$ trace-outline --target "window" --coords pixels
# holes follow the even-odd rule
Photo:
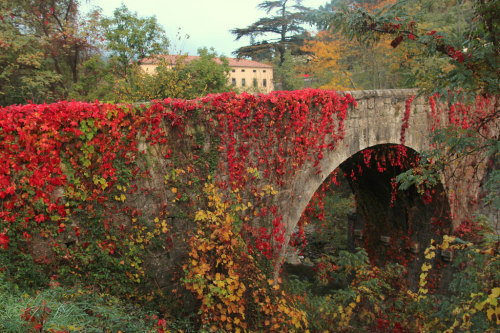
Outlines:
[[[254,69],[253,72],[256,73],[258,71]]]
[[[245,86],[246,85],[246,81],[245,78],[242,78],[242,82],[241,80],[242,84],[242,86]]]
[[[267,79],[263,79],[263,87],[267,87]]]
[[[232,85],[236,85],[236,78],[232,78]]]
[[[232,69],[233,74],[235,71],[235,69]]]
[[[264,73],[266,73],[266,70],[263,70]]]
[[[241,72],[245,72],[245,69],[241,69]]]
[[[255,77],[253,80],[253,87],[257,87],[258,83],[257,84],[257,80]]]

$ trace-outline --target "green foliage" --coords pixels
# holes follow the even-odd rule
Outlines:
[[[354,197],[350,191],[350,189],[346,189],[350,192],[348,196],[342,196],[346,193],[337,193],[337,191],[330,195],[327,194],[324,199],[325,215],[324,222],[320,229],[321,231],[318,236],[319,240],[325,242],[329,241],[334,243],[337,249],[347,249],[347,236],[348,232],[346,223],[348,211],[354,206]]]
[[[283,59],[284,59],[280,66],[275,69],[274,73],[276,85],[281,90],[288,90],[290,91],[299,89],[304,88],[304,82],[302,77],[298,71],[297,72],[298,59],[292,56],[291,51],[287,50],[284,55]]]
[[[361,249],[354,253],[341,251],[338,256],[330,257],[329,265],[334,264],[334,268],[325,278],[331,282],[326,287],[320,290],[315,286],[318,282],[323,283],[324,275],[319,275],[320,281],[312,283],[307,283],[295,280],[286,283],[286,289],[294,293],[305,311],[309,322],[311,331],[322,331],[327,330],[333,332],[360,331],[378,331],[380,320],[382,320],[387,329],[395,327],[409,317],[404,311],[404,301],[408,298],[405,294],[406,290],[400,278],[404,268],[396,264],[387,265],[379,269],[370,265],[367,253]],[[405,328],[411,329],[413,325],[407,322]],[[344,285],[340,290],[331,287]]]
[[[285,282],[285,290],[293,294],[303,310],[306,312],[311,331],[348,332],[352,331],[375,332],[399,331],[422,332],[453,332],[457,330],[468,330],[472,332],[495,332],[500,322],[500,308],[498,304],[500,293],[500,258],[498,252],[498,236],[492,240],[486,240],[477,245],[452,237],[445,237],[441,244],[434,243],[426,252],[426,258],[433,259],[439,251],[452,250],[455,256],[452,265],[454,273],[446,292],[430,294],[426,284],[432,265],[425,262],[422,266],[420,288],[418,292],[410,291],[401,278],[405,273],[403,267],[396,264],[389,264],[379,268],[370,266],[366,252],[359,250],[355,253],[342,252],[336,257],[330,257],[330,263],[334,263],[335,269],[330,272],[330,279],[348,281],[346,285],[340,289],[331,288],[340,284],[329,283],[330,288],[318,289],[317,282],[301,281],[293,278]]]
[[[230,69],[227,60],[222,56],[220,64],[216,59],[216,53],[205,49],[200,49],[198,59],[187,62],[185,56],[179,56],[174,64],[170,63],[168,59],[161,59],[154,73],[147,73],[138,66],[130,66],[126,78],[116,81],[114,100],[119,101],[130,102],[149,101],[155,99],[162,100],[166,98],[171,98],[194,99],[212,93],[218,93],[230,91],[231,89],[227,82]]]
[[[154,54],[166,54],[169,43],[164,31],[157,21],[155,17],[141,18],[135,13],[130,12],[126,6],[122,3],[122,7],[116,8],[111,18],[104,18],[102,21],[107,49],[117,61],[118,69],[120,75],[124,76],[128,73],[128,69],[135,63],[144,58]]]
[[[78,83],[76,82],[68,93],[67,98],[82,101],[94,102],[96,100],[107,102],[118,101],[115,92],[114,94],[116,79],[112,72],[114,66],[112,62],[105,61],[100,55],[94,55],[82,63],[80,68],[81,70]]]
[[[228,79],[230,68],[227,59],[223,57],[220,57],[220,63],[216,61],[217,54],[214,51],[204,48],[198,50],[199,58],[187,63],[181,71],[181,75],[187,78],[192,84],[184,90],[187,99],[191,99],[212,93],[228,92],[232,89],[228,84]]]
[[[3,0],[0,5],[1,26],[0,33],[1,46],[0,59],[0,105],[20,104],[30,101],[36,103],[49,102],[70,97],[80,99],[100,98],[105,96],[101,93],[91,93],[90,90],[105,90],[99,85],[94,85],[102,80],[102,71],[97,71],[87,63],[95,63],[99,59],[98,50],[99,28],[93,14],[85,18],[78,15],[78,2],[72,0],[42,1],[19,1]]]
[[[187,97],[184,93],[190,84],[189,80],[180,73],[179,69],[184,65],[178,64],[171,68],[167,61],[162,61],[156,69],[156,73],[152,75],[144,72],[138,65],[130,66],[125,78],[117,79],[114,88],[113,101],[132,102],[144,102],[156,99],[162,100],[167,97],[178,98],[183,98]]]
[[[493,240],[486,238],[477,244],[464,241],[458,238],[445,236],[442,245],[432,245],[426,252],[429,259],[433,252],[439,249],[443,251],[452,251],[454,258],[452,265],[455,271],[453,278],[448,286],[448,293],[419,296],[416,304],[412,305],[415,311],[421,311],[429,315],[421,319],[425,328],[429,331],[439,331],[452,332],[458,329],[465,329],[474,332],[495,332],[500,322],[500,308],[498,302],[500,291],[498,287],[500,280],[500,258],[498,252],[498,235]]]
[[[0,102],[3,105],[32,101],[36,103],[47,102],[66,98],[68,94],[79,81],[83,63],[98,53],[99,28],[93,15],[86,17],[78,15],[78,1],[72,0],[38,1],[20,0],[22,1],[3,0],[0,4],[1,29],[0,36],[1,43],[0,62],[0,84],[2,95]]]
[[[44,57],[39,40],[35,35],[24,33],[23,28],[18,22],[23,12],[13,14],[12,2],[3,1],[0,6],[0,15],[3,19],[0,22],[0,44],[1,48],[0,57],[0,105],[5,105],[21,103],[30,100],[36,103],[47,101],[57,96],[54,90],[55,86],[60,82],[62,77],[48,68],[49,64],[48,59]]]

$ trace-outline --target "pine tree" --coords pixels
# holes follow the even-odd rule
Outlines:
[[[261,58],[263,54],[269,54],[270,50],[275,56],[279,56],[279,67],[285,62],[285,54],[288,49],[292,55],[300,54],[300,49],[305,37],[305,30],[302,25],[305,21],[305,15],[310,10],[306,7],[302,6],[302,0],[277,0],[275,1],[265,1],[259,4],[258,8],[266,11],[268,15],[272,13],[272,16],[261,18],[256,22],[245,28],[238,28],[231,30],[238,40],[243,37],[249,37],[251,41],[250,45],[241,47],[233,53],[240,57]],[[269,33],[277,37],[274,38],[268,38]],[[260,42],[257,37],[264,37]]]

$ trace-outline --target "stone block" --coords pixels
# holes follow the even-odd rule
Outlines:
[[[367,105],[368,109],[373,109],[375,105],[375,98],[369,98],[367,101]]]
[[[386,106],[384,102],[386,100],[383,98],[377,98],[375,101],[375,107],[379,112],[383,112],[385,110]]]

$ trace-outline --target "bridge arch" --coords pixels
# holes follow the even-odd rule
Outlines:
[[[319,162],[320,169],[314,168],[311,162],[305,163],[290,183],[286,185],[280,193],[278,203],[285,225],[285,241],[288,242],[298,223],[302,214],[316,191],[331,173],[352,156],[368,148],[383,145],[400,145],[402,140],[402,131],[403,123],[407,122],[408,126],[404,134],[404,146],[418,153],[428,149],[430,144],[428,136],[431,126],[429,105],[423,97],[415,98],[410,106],[410,113],[407,112],[407,101],[418,92],[414,90],[373,90],[371,91],[355,91],[349,92],[356,100],[358,106],[349,108],[344,124],[345,132],[343,140],[332,150],[324,153],[324,158]],[[282,256],[284,257],[286,249],[282,249]]]
[[[358,152],[341,163],[337,169],[320,184],[314,196],[301,216],[300,222],[325,225],[333,223],[338,226],[332,228],[346,229],[347,243],[338,244],[322,235],[323,242],[329,242],[328,249],[332,247],[338,250],[353,250],[359,247],[365,249],[373,263],[380,267],[389,262],[397,262],[408,269],[410,286],[416,288],[418,281],[417,276],[424,257],[423,251],[430,243],[431,239],[439,239],[441,234],[448,234],[450,230],[450,208],[444,188],[441,183],[422,192],[413,186],[404,191],[394,190],[392,180],[399,174],[411,168],[418,163],[419,155],[415,150],[400,145],[384,144],[370,147]],[[346,187],[339,193],[336,185],[346,181],[349,183],[351,192],[355,199],[355,211],[351,210],[344,220],[331,220],[326,216],[336,215],[326,203],[332,203],[330,196],[347,198]],[[306,253],[314,255],[310,259],[317,259],[321,249],[313,246]],[[296,262],[296,256],[291,256],[292,262]],[[316,228],[311,228],[308,234]],[[290,248],[289,255],[293,254]],[[320,236],[312,236],[313,239]],[[300,238],[298,244],[302,244]]]

